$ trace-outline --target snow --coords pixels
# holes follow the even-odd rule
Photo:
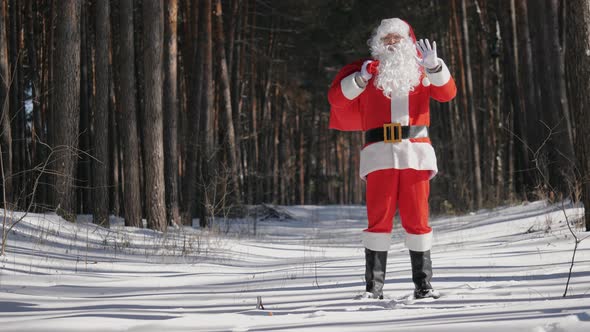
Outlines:
[[[462,216],[435,217],[432,221],[435,245],[432,251],[434,270],[433,284],[444,296],[437,300],[413,300],[409,256],[403,245],[403,235],[397,219],[388,261],[384,300],[353,299],[364,292],[364,254],[359,232],[367,226],[364,206],[305,206],[283,207],[295,220],[247,220],[219,221],[213,229],[175,228],[163,234],[149,230],[124,227],[121,219],[111,218],[111,230],[104,229],[90,223],[90,216],[82,216],[74,225],[54,215],[29,214],[10,232],[6,255],[0,258],[0,331],[339,331],[519,331],[546,332],[590,330],[590,239],[579,244],[567,298],[562,297],[567,279],[574,243],[559,206],[549,206],[542,202],[484,210]],[[571,220],[581,216],[582,210],[568,205],[566,212]],[[262,300],[264,310],[256,309],[258,295]],[[579,228],[575,231],[581,237],[590,235]],[[23,213],[12,213],[10,217],[16,221]]]

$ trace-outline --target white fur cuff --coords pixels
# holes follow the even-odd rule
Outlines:
[[[371,232],[363,231],[362,236],[361,236],[364,247],[371,250],[376,251],[388,251],[390,246],[391,240],[391,233],[375,233]]]
[[[413,251],[424,252],[430,250],[432,246],[432,232],[424,234],[413,234],[407,233],[406,235],[405,244],[408,249]]]
[[[356,72],[341,80],[341,89],[343,94],[347,99],[352,100],[359,96],[365,89],[358,86],[355,80],[355,78]]]
[[[435,73],[429,73],[426,70],[426,74],[431,84],[435,86],[442,86],[446,84],[450,79],[451,75],[448,68],[442,59],[438,59],[439,62],[442,67],[440,71]]]

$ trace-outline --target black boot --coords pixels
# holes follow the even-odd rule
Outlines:
[[[365,276],[366,282],[366,291],[372,293],[372,297],[376,299],[383,299],[383,288],[385,280],[386,267],[387,261],[387,251],[375,251],[365,248],[366,268]]]
[[[432,263],[429,250],[424,252],[414,251],[410,250],[411,263],[412,267],[412,279],[415,285],[415,289],[414,294],[416,299],[429,297],[436,298],[441,297],[438,292],[434,291],[430,283],[432,276]]]

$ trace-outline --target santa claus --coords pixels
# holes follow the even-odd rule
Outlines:
[[[394,215],[398,207],[402,226],[406,233],[405,245],[409,249],[412,269],[412,279],[415,285],[414,296],[420,298],[441,296],[431,287],[432,267],[430,253],[432,242],[432,231],[428,221],[429,180],[437,173],[436,157],[428,133],[430,122],[429,105],[430,97],[442,103],[449,101],[456,95],[456,86],[445,63],[437,57],[436,42],[431,43],[427,39],[416,42],[412,28],[400,18],[383,19],[368,41],[372,58],[357,61],[345,66],[336,76],[328,92],[328,97],[331,107],[330,128],[345,131],[364,131],[365,143],[361,151],[360,174],[366,182],[366,198],[368,221],[368,228],[362,232],[362,241],[365,248],[366,268],[366,297],[383,299],[387,254],[390,246]]]

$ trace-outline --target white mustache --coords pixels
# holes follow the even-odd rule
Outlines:
[[[415,47],[413,43],[409,41],[397,43],[393,45],[374,45],[378,47],[372,48],[374,57],[380,61],[379,69],[379,73],[375,82],[375,86],[379,89],[383,90],[383,94],[388,97],[407,95],[419,82],[421,73],[418,65],[415,59]]]

